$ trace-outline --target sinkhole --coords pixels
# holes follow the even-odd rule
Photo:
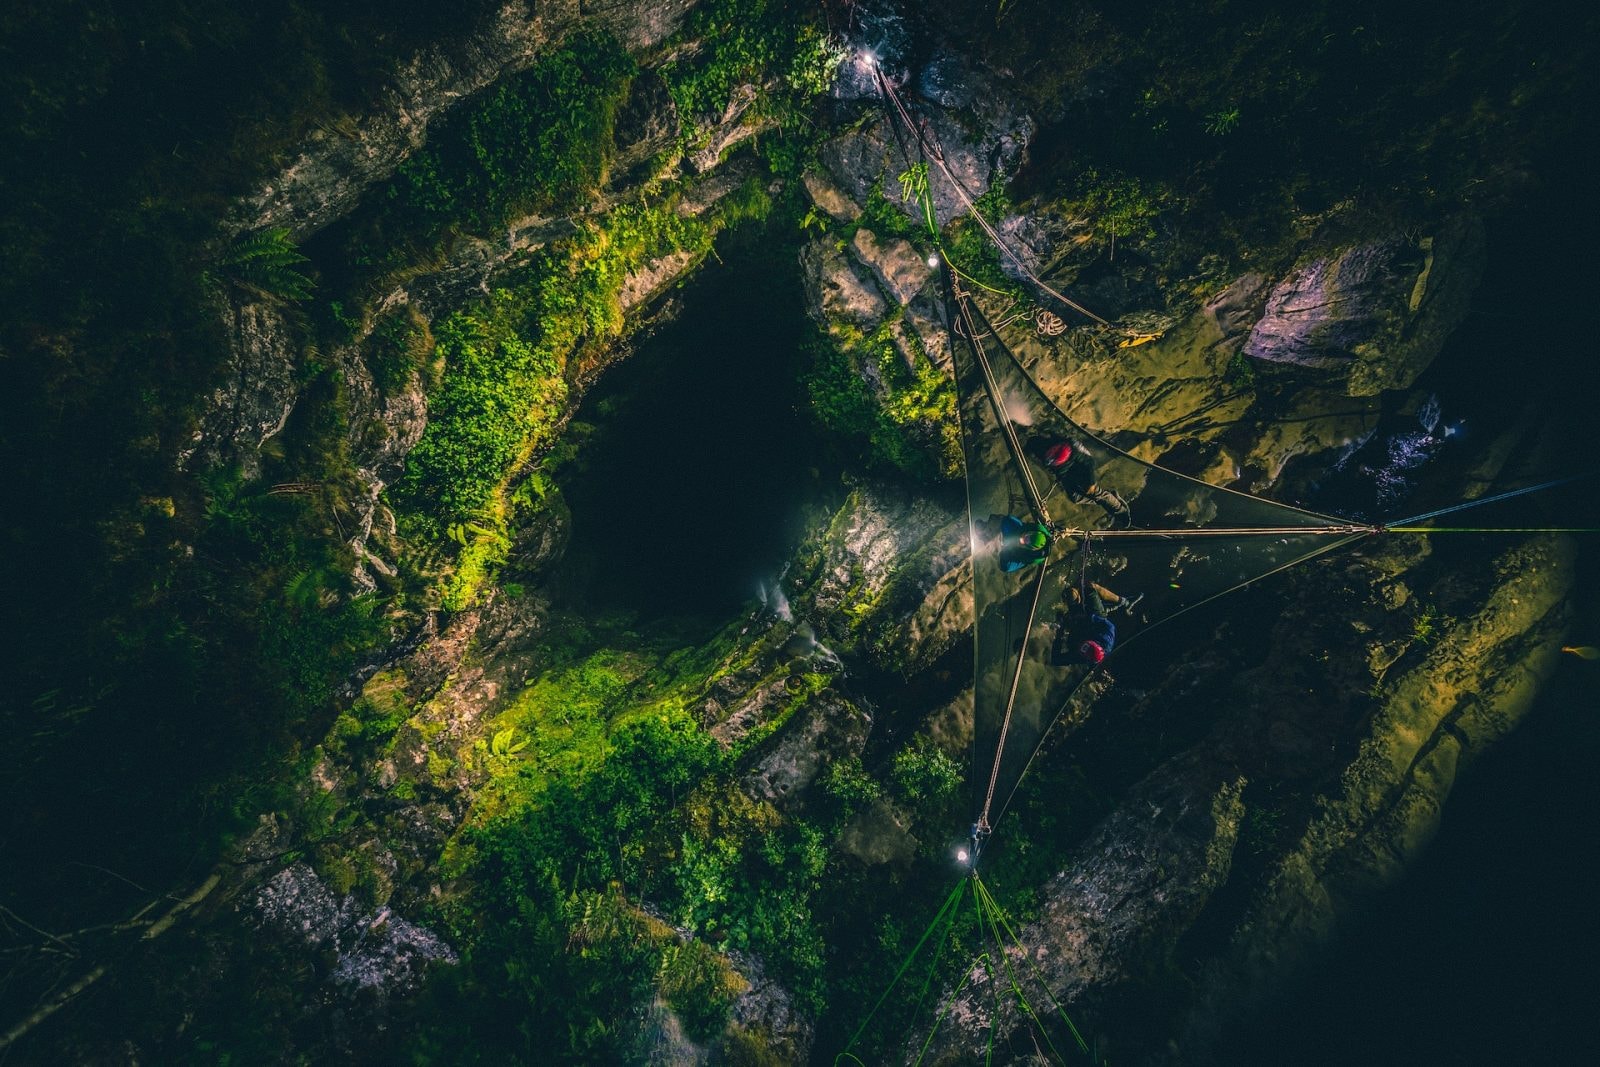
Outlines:
[[[576,456],[556,476],[571,513],[571,540],[554,582],[557,603],[585,614],[623,612],[645,621],[682,616],[718,622],[739,609],[779,574],[803,535],[808,505],[823,500],[837,482],[805,400],[803,343],[811,331],[792,247],[764,247],[755,235],[738,234],[721,245],[721,262],[709,262],[676,297],[680,310],[671,320],[636,342],[636,352],[605,374],[583,399],[568,435]]]

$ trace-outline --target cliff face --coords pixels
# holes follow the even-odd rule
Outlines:
[[[396,167],[423,143],[434,120],[502,77],[521,71],[576,29],[602,27],[615,35],[630,51],[645,52],[671,37],[694,4],[692,0],[657,3],[604,2],[595,4],[568,2],[534,4],[520,1],[503,4],[477,26],[416,54],[396,70],[377,107],[363,114],[340,117],[312,133],[289,163],[232,206],[225,225],[233,233],[285,226],[299,242],[349,212],[372,186],[392,175]]]
[[[860,49],[815,52],[831,76],[825,112],[792,112],[773,102],[797,77],[720,5],[510,3],[405,61],[372,110],[327,121],[218,222],[228,244],[206,291],[227,352],[188,437],[163,465],[203,484],[206,519],[238,540],[270,541],[238,503],[307,505],[294,551],[269,558],[261,584],[311,646],[263,644],[287,661],[357,644],[316,621],[385,606],[324,718],[302,723],[277,784],[154,954],[89,979],[119,1003],[158,1005],[125,1035],[87,1027],[58,1046],[80,1059],[170,1052],[193,1018],[224,1047],[257,1022],[311,1056],[385,1055],[412,1041],[429,1055],[510,1013],[559,1038],[564,1055],[645,1063],[794,1062],[833,1056],[909,947],[967,813],[957,790],[971,734],[971,577],[948,334],[908,164]],[[1298,573],[1074,698],[1043,757],[1064,796],[1024,796],[1012,852],[995,854],[1028,921],[1005,957],[1127,1062],[1209,1062],[1225,1029],[1261,1006],[1426,848],[1461,772],[1528,713],[1574,625],[1575,544],[1557,535],[1515,537],[1471,558],[1395,535]],[[930,201],[948,249],[983,278],[985,308],[1044,391],[1067,415],[1132,452],[1220,486],[1283,496],[1349,475],[1352,458],[1403,437],[1416,468],[1444,447],[1437,388],[1485,267],[1484,204],[1395,215],[1318,202],[1251,245],[1234,234],[1181,235],[1174,190],[1062,154],[1063,125],[1126,89],[1127,71],[1063,45],[1070,69],[1020,83],[983,40],[954,39],[876,3],[842,23],[926,118],[926,134],[969,195],[934,177]],[[810,321],[808,399],[845,459],[838,493],[806,503],[807,527],[781,577],[721,627],[680,628],[575,607],[562,479],[579,477],[591,425],[572,423],[585,390],[680,303],[670,292],[705,263],[719,231],[772,211],[764,239],[795,259]],[[571,190],[531,194],[496,216],[483,175],[448,186],[444,150],[557,126],[472,110],[519,77],[579,77],[540,66],[575,41],[596,41],[615,78],[586,84],[600,147]],[[950,1009],[931,1051],[949,1063],[1023,1045],[1031,1020],[1007,998],[993,959],[931,975]],[[1439,476],[1464,498],[1517,482],[1559,443],[1529,402]],[[276,231],[327,290],[309,305],[245,272],[238,251]],[[1014,298],[1030,271],[1119,321],[1097,330]],[[1141,132],[1183,116],[1165,83],[1139,97]],[[1019,256],[996,258],[964,215],[973,198]],[[493,1032],[481,1047],[527,1055],[527,1036]],[[1217,143],[1241,118],[1220,108],[1204,119]],[[1084,33],[1138,49],[1121,29],[1091,20]],[[1122,1033],[1117,1020],[1144,1013],[1146,1033]]]

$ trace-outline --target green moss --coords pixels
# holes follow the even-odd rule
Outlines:
[[[503,226],[516,216],[568,206],[603,182],[609,160],[612,122],[638,67],[615,40],[599,33],[577,37],[524,72],[501,81],[484,96],[448,120],[424,148],[400,165],[387,192],[386,218],[435,239],[451,226],[482,232]]]
[[[904,327],[899,334],[912,353],[909,365],[896,342],[896,320],[890,319],[865,336],[850,328],[835,329],[830,336],[817,336],[808,346],[812,367],[804,379],[813,412],[826,428],[853,442],[866,441],[869,465],[909,474],[923,480],[957,477],[960,471],[959,428],[955,415],[955,392],[948,378],[934,366],[912,330]],[[875,369],[882,393],[874,396],[861,369],[870,363]]]
[[[815,8],[789,0],[709,0],[696,6],[685,20],[677,39],[694,44],[694,51],[665,65],[662,71],[683,122],[680,138],[686,148],[700,147],[707,139],[705,124],[720,119],[737,89],[748,84],[760,90],[753,105],[755,112],[789,126],[803,121],[809,103],[829,88],[841,54],[828,40],[824,27],[817,25]]]
[[[357,864],[349,854],[335,846],[323,846],[316,851],[314,867],[317,873],[335,894],[342,897],[351,893],[356,886],[359,876]]]
[[[436,387],[435,342],[428,321],[411,305],[401,305],[382,314],[363,343],[362,353],[376,384],[386,394],[394,394],[408,386],[414,375],[419,375],[425,391]]]
[[[765,1028],[736,1026],[729,1029],[724,1039],[723,1052],[730,1067],[783,1067],[792,1062],[792,1057],[774,1049],[769,1032]]]

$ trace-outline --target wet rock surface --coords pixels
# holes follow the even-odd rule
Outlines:
[[[203,405],[198,428],[176,458],[180,468],[239,462],[247,478],[260,473],[259,451],[262,444],[284,429],[300,392],[296,374],[299,357],[298,347],[280,306],[268,300],[234,296],[224,311],[230,355],[220,384]]]
[[[1081,1024],[1129,993],[1130,969],[1168,946],[1184,945],[1183,980],[1199,983],[1192,1007],[1167,1024],[1178,1037],[1170,1048],[1128,1037],[1120,1058],[1151,1063],[1222,1063],[1227,1052],[1211,1044],[1229,1023],[1268,1003],[1279,986],[1408,868],[1432,837],[1459,773],[1524,715],[1550,673],[1571,622],[1572,543],[1533,537],[1499,554],[1489,575],[1449,574],[1422,544],[1398,545],[1309,574],[1272,629],[1266,659],[1228,685],[1222,662],[1177,671],[1133,708],[1173,707],[1177,698],[1208,701],[1207,690],[1223,686],[1233,705],[1202,740],[1156,769],[1096,828],[1073,863],[1042,888],[1043,916],[1022,931],[1018,968],[1029,967]],[[996,1017],[977,974],[971,990],[956,1001],[957,1031],[940,1040],[958,1055],[971,1053]],[[1425,586],[1434,605],[1450,605],[1436,630],[1405,622],[1413,585]],[[1331,655],[1353,632],[1371,651],[1366,659]],[[1009,1008],[998,1016],[1001,1032],[1027,1024]]]
[[[1473,218],[1452,223],[1437,236],[1424,237],[1413,243],[1394,236],[1318,254],[1275,285],[1242,350],[1247,358],[1338,372],[1351,396],[1369,396],[1387,389],[1407,388],[1436,355],[1446,336],[1460,324],[1482,269],[1482,226]]]
[[[354,989],[403,994],[420,986],[430,963],[452,964],[458,961],[457,953],[436,934],[385,908],[369,911],[349,896],[339,897],[305,864],[296,864],[278,873],[261,888],[253,904],[258,922],[281,935],[301,938],[308,949],[333,953],[336,961],[329,975],[331,982]]]

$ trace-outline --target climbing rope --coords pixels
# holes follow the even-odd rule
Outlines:
[[[1441,516],[1559,486],[1594,476],[1595,471],[1587,473],[1553,480],[1449,506],[1399,520],[1389,525],[1389,530],[1404,530],[1411,533],[1416,524]]]
[[[1022,647],[1018,650],[1016,666],[1012,678],[999,733],[994,762],[991,771],[984,803],[976,822],[979,833],[986,833],[991,829],[989,815],[997,784],[1022,672],[1027,660],[1027,640],[1032,631],[1046,578],[1047,567],[1043,563],[1038,567],[1033,596],[1022,638]]]
[[[1305,535],[1330,536],[1379,534],[1390,528],[1374,525],[1345,524],[1330,526],[1303,526],[1159,529],[1085,530],[1066,528],[1061,531],[1064,535],[1094,539],[1107,538],[1141,538],[1167,540],[1183,540],[1191,538],[1220,537]]]
[[[990,906],[995,917],[1018,949],[1019,957],[1033,970],[1035,978],[1045,995],[1067,1026],[1080,1051],[1087,1056],[1093,1056],[1091,1049],[1079,1030],[1051,992],[1048,985],[1033,959],[1021,942],[1020,938],[1012,927],[1003,910],[980,878],[976,888]]]
[[[942,276],[946,290],[956,308],[962,328],[958,333],[953,324],[958,319],[952,318],[948,324],[952,334],[961,336],[965,340],[984,378],[985,388],[994,409],[997,423],[1003,431],[1015,465],[1018,471],[1036,520],[1049,527],[1051,521],[1042,496],[1038,490],[1027,464],[1012,420],[1003,403],[1002,394],[974,319],[970,301],[947,272]],[[952,352],[955,343],[952,336]]]
[[[942,925],[953,922],[966,890],[968,879],[963,878],[945,899],[935,917],[923,933],[888,985],[868,1013],[845,1047],[835,1058],[836,1066],[847,1059],[864,1066],[863,1062],[850,1051],[860,1040],[878,1011],[911,966],[930,937]]]
[[[878,70],[878,81],[882,92],[891,101],[907,127],[916,133],[920,152],[925,158],[931,158],[946,178],[969,213],[999,250],[1013,262],[1019,271],[1039,288],[1062,303],[1102,326],[1114,329],[1111,322],[1061,293],[1041,279],[999,234],[978,209],[973,198],[948,165],[941,148],[929,139],[929,132],[913,120],[900,97],[886,77]]]

